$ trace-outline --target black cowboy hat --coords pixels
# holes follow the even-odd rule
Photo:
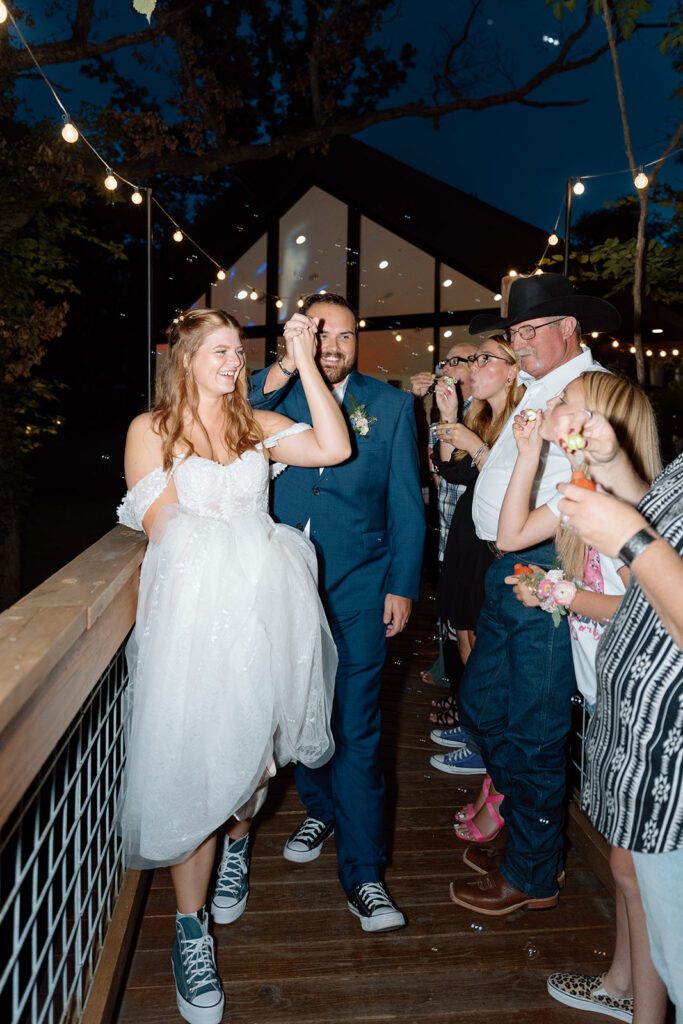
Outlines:
[[[573,286],[565,276],[552,273],[544,273],[516,279],[510,286],[507,318],[483,313],[475,316],[468,326],[471,335],[500,330],[521,322],[539,317],[554,316],[574,316],[584,331],[613,331],[619,327],[621,320],[618,310],[610,303],[600,298],[575,293]]]

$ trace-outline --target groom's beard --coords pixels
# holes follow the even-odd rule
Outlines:
[[[355,355],[347,355],[338,350],[327,350],[319,354],[319,363],[321,372],[328,382],[333,386],[343,381],[351,372],[355,365],[356,359]]]

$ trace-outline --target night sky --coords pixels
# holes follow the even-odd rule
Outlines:
[[[610,57],[607,53],[594,65],[554,79],[534,95],[533,99],[585,99],[587,103],[577,107],[534,109],[514,104],[483,111],[457,113],[443,119],[437,132],[428,119],[403,119],[365,130],[359,138],[396,158],[550,231],[561,207],[566,177],[609,172],[627,167]],[[542,0],[484,0],[477,23],[477,60],[484,75],[491,76],[490,87],[497,91],[506,84],[496,71],[498,57],[504,60],[514,82],[522,82],[556,51],[542,36],[561,39],[579,24],[579,14],[557,21]],[[619,50],[637,160],[646,162],[659,156],[680,118],[680,104],[670,96],[679,83],[668,59],[657,52],[661,29],[640,32]],[[381,41],[387,51],[396,53],[407,39],[419,49],[418,64],[401,93],[390,102],[431,97],[433,70],[443,52],[448,31],[457,32],[470,4],[465,0],[401,0],[398,15],[386,24]],[[575,208],[576,215],[633,190],[628,173],[591,182]],[[84,98],[100,99],[92,83],[72,67],[59,66],[51,71],[73,113]],[[117,0],[116,4],[99,4],[101,35],[144,27],[144,19],[134,13],[128,0]],[[35,113],[58,116],[43,84],[30,81],[24,87],[28,107]],[[59,19],[44,20],[42,3],[32,2],[37,28],[28,31],[29,42],[40,39],[46,28],[51,36],[61,35]],[[581,53],[603,43],[606,34],[601,20],[596,18]],[[661,179],[683,188],[683,168],[671,158]],[[664,0],[654,0],[648,21],[663,20],[672,5]],[[131,70],[136,68],[123,50],[113,60]],[[161,98],[168,85],[156,78],[154,88]],[[101,102],[106,103],[106,89],[100,90]]]

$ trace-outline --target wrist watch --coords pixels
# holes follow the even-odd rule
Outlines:
[[[286,369],[283,362],[283,357],[281,354],[278,358],[277,362],[280,369],[285,376],[289,378],[295,376],[298,372],[296,367],[291,371]]]
[[[654,536],[645,529],[641,529],[632,536],[622,547],[618,553],[619,556],[627,566],[630,566],[636,557],[649,545],[658,538]]]

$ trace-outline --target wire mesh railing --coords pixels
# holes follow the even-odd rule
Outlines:
[[[61,741],[0,833],[0,947],[3,951],[0,972],[0,1020],[5,1024],[68,1024],[80,1021],[103,945],[104,938],[123,879],[121,843],[115,829],[114,814],[124,761],[124,699],[128,681],[124,644],[120,646]]]

